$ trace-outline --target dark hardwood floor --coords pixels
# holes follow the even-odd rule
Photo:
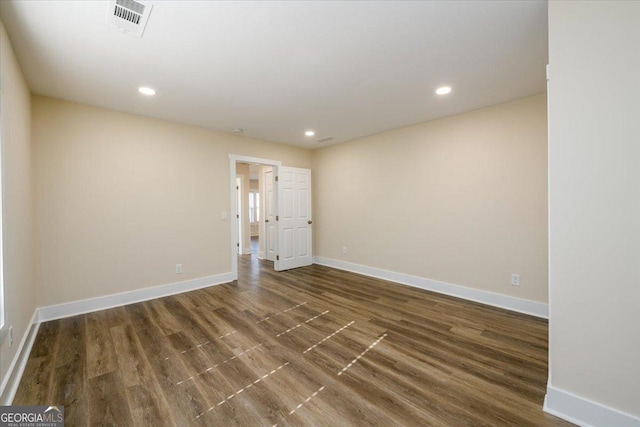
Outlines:
[[[547,378],[547,321],[316,265],[281,273],[272,271],[271,264],[248,256],[239,257],[239,281],[164,298],[54,321],[42,323],[13,405],[65,405],[66,426],[85,425],[156,426],[165,425],[320,426],[375,425],[477,426],[484,425],[535,426],[570,424],[541,411]]]

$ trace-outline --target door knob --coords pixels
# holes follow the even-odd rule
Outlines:
[[[308,223],[310,226],[312,224],[312,220],[309,220]]]

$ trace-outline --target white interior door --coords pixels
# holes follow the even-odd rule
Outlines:
[[[311,193],[311,170],[289,167],[282,167],[277,168],[278,216],[278,253],[274,267],[279,271],[305,266],[312,264],[312,226]]]
[[[265,255],[267,260],[274,261],[276,260],[277,252],[277,245],[278,241],[276,217],[277,207],[275,196],[274,179],[274,173],[273,168],[265,169],[263,176],[265,190],[264,191],[265,195],[264,200],[265,242]]]

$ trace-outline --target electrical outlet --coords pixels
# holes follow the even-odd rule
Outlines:
[[[226,211],[222,211],[221,214],[221,220],[225,221],[228,220],[228,212]]]
[[[518,274],[512,274],[511,277],[511,285],[514,286],[520,286],[520,275]]]
[[[12,347],[13,343],[13,326],[9,326],[9,347]]]
[[[345,246],[342,247],[342,252],[343,254],[347,254],[347,247]]]
[[[176,274],[181,274],[183,271],[183,265],[181,264],[176,264],[176,270],[175,268]]]

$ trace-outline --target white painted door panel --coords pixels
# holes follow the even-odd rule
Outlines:
[[[287,167],[278,167],[278,179],[276,183],[278,191],[278,225],[279,243],[278,258],[275,263],[275,269],[280,271],[305,266],[312,264],[311,185],[311,171],[306,169]]]
[[[236,220],[237,234],[237,255],[243,255],[242,248],[243,237],[242,232],[242,215],[241,217],[242,209],[242,181],[241,177],[236,177],[236,186],[237,208]]]
[[[264,172],[265,192],[265,198],[264,202],[265,216],[264,214],[265,222],[266,238],[265,243],[266,259],[272,261],[276,261],[278,235],[277,234],[277,226],[276,217],[277,207],[275,202],[274,185],[274,173],[272,168]]]

